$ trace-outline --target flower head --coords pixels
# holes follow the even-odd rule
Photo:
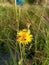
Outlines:
[[[19,42],[21,44],[27,44],[31,42],[32,40],[32,36],[30,32],[30,30],[24,29],[20,31],[17,33],[17,42]]]

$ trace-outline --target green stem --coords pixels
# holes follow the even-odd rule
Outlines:
[[[21,46],[23,45],[19,44],[20,48],[20,57],[21,55],[20,60],[22,60],[21,63],[21,65],[23,65],[23,63],[25,60],[25,45]]]

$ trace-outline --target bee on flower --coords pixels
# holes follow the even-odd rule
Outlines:
[[[24,29],[22,30],[20,30],[17,34],[17,42],[21,44],[25,44],[25,45],[31,42],[33,38],[31,33],[30,30]]]

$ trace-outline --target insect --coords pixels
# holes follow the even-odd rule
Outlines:
[[[16,0],[16,4],[18,5],[20,5],[18,4],[23,5],[23,0]]]

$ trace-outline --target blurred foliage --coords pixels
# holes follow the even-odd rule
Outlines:
[[[26,55],[25,53],[26,57],[26,59],[25,63],[29,65],[35,65],[37,62],[37,65],[48,65],[49,63],[49,58],[48,60],[49,56],[49,21],[45,18],[44,17],[46,14],[49,18],[49,10],[47,7],[45,10],[43,16],[42,15],[43,11],[43,7],[39,5],[32,5],[29,9],[25,9],[21,7],[20,8],[20,14],[19,13],[19,9],[18,7],[17,12],[14,7],[4,7],[0,6],[0,51],[1,49],[6,52],[7,51],[8,51],[7,47],[8,49],[7,45],[9,45],[10,49],[11,47],[12,49],[13,50],[9,49],[10,50],[10,54],[12,55],[12,57],[15,65],[15,60],[14,62],[15,58],[13,58],[13,57],[12,53],[13,55],[12,51],[15,50],[16,50],[17,53],[17,50],[19,54],[18,55],[20,54],[19,46],[16,42],[16,37],[18,26],[17,22],[19,21],[19,29],[27,28],[27,23],[31,23],[30,29],[33,36],[33,40],[30,44],[25,47],[26,52],[25,50]],[[28,1],[30,2],[34,1],[32,0]],[[20,19],[19,16],[19,14],[20,15]],[[42,20],[41,18],[42,16]],[[40,23],[41,21],[41,25]],[[17,49],[16,47],[17,45]]]
[[[5,3],[10,2],[8,3],[12,4],[16,1],[12,0],[0,0],[0,3]]]
[[[0,14],[0,41],[3,41],[4,43],[7,42],[8,39],[11,42],[11,40],[14,40],[15,38],[13,39],[13,37],[15,37],[15,33],[16,31],[14,29],[16,29],[16,24],[15,24],[16,23],[15,20],[17,20],[15,19],[15,14],[14,14],[14,11],[13,8],[4,8],[4,7],[0,6],[0,12],[2,13]],[[0,45],[1,45],[1,42],[0,42]],[[12,26],[13,26],[13,29]],[[12,39],[10,40],[10,39]],[[13,34],[14,33],[14,34]],[[4,45],[4,44],[3,44]]]

